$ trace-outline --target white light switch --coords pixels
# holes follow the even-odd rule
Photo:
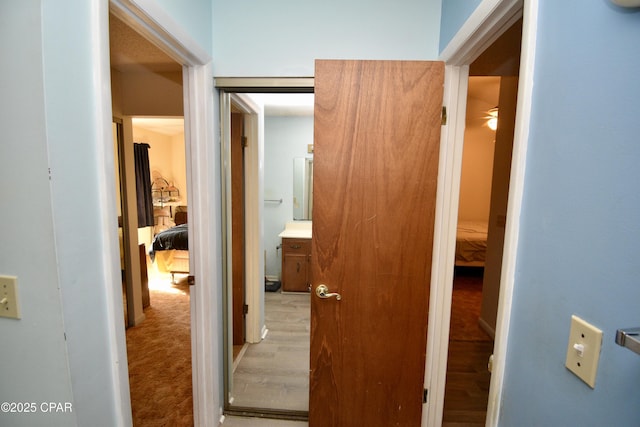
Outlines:
[[[602,331],[573,314],[571,320],[571,325],[565,365],[571,371],[580,378],[592,388],[595,388],[595,383],[602,341]]]
[[[20,314],[17,289],[17,277],[13,276],[0,276],[0,317],[6,317],[20,319]]]

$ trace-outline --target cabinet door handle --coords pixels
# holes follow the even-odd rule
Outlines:
[[[300,270],[300,266],[301,268],[300,262],[297,262],[297,271],[299,274]]]
[[[302,246],[298,244],[292,244],[291,243],[290,248],[295,249],[300,249]]]

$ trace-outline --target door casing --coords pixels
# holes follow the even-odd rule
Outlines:
[[[497,426],[506,362],[506,353],[513,291],[520,216],[521,212],[531,107],[531,96],[533,84],[538,0],[484,0],[476,9],[441,53],[440,59],[446,62],[444,104],[447,108],[448,122],[442,131],[442,145],[435,230],[429,329],[427,344],[427,366],[425,372],[425,388],[429,389],[429,398],[423,413],[422,426],[437,426],[442,424],[453,278],[454,253],[466,106],[466,98],[470,64],[492,43],[519,18],[523,18],[520,73],[506,224],[492,373],[487,411],[486,426]]]
[[[196,277],[196,286],[191,289],[191,334],[194,425],[217,426],[221,415],[217,402],[221,402],[220,389],[222,374],[215,367],[220,365],[221,361],[217,343],[221,341],[221,322],[216,314],[221,306],[221,297],[216,290],[219,274],[216,264],[206,261],[217,258],[217,243],[219,232],[215,224],[219,222],[220,213],[217,205],[209,203],[209,191],[219,178],[216,168],[211,167],[216,154],[213,144],[214,112],[211,59],[166,13],[160,6],[150,2],[139,3],[128,0],[109,0],[109,10],[128,25],[160,48],[183,67],[185,134],[188,198],[190,202],[189,234],[190,254],[190,273]],[[129,385],[127,365],[120,362],[118,372],[113,375],[120,395],[116,406],[123,425],[131,424]],[[110,326],[117,329],[116,322],[121,321],[121,292],[114,287],[109,296],[109,310],[113,312],[114,324]],[[109,44],[95,39],[96,67],[100,67],[102,58],[109,58]],[[115,333],[114,351],[126,359],[126,341]],[[111,97],[105,93],[99,101],[104,111],[111,111]],[[111,150],[112,138],[110,134],[104,136],[105,140],[103,145]],[[108,21],[109,11],[106,7],[100,11]],[[108,40],[108,28],[104,29],[104,40]],[[117,236],[111,245],[117,247]]]

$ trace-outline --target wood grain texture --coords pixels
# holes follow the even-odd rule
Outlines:
[[[243,115],[238,113],[231,113],[231,164],[232,220],[232,283],[233,345],[242,345],[245,341],[244,312],[243,308],[245,300],[244,295],[245,284],[244,273],[245,267],[244,246],[244,159],[242,143],[243,129]]]
[[[282,238],[282,290],[288,292],[308,292],[308,288],[310,280],[309,278],[311,243],[311,239],[304,239]]]
[[[315,80],[314,214],[312,248],[313,289],[321,282],[342,295],[342,300],[312,298],[311,341],[310,426],[419,426],[421,416],[436,188],[444,64],[436,62],[407,61],[317,61]]]

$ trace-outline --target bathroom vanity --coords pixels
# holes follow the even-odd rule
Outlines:
[[[287,223],[284,231],[279,234],[282,239],[282,290],[286,292],[309,292],[309,288],[311,284],[311,268],[310,264],[311,258],[311,221],[293,221]]]

